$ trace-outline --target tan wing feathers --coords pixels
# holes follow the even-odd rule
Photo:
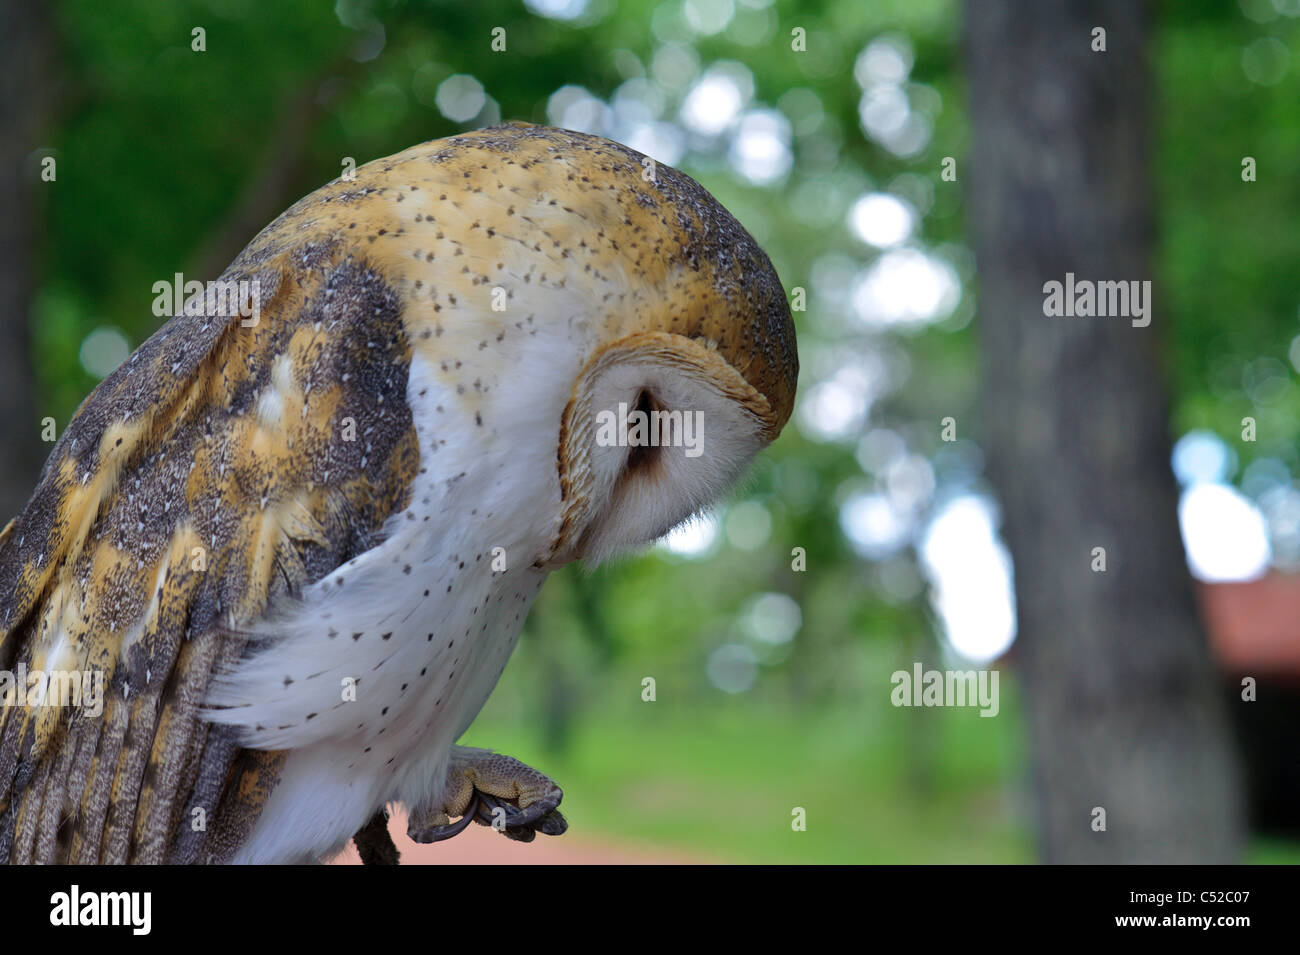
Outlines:
[[[399,298],[376,271],[341,251],[339,242],[272,225],[227,272],[227,278],[257,277],[263,288],[261,321],[251,329],[189,315],[174,320],[88,398],[53,451],[29,506],[0,535],[0,666],[102,669],[107,700],[98,718],[56,707],[0,707],[0,862],[218,862],[239,846],[278,777],[283,755],[242,751],[232,730],[203,724],[195,717],[212,672],[234,663],[245,648],[240,626],[256,619],[272,600],[295,592],[375,542],[386,518],[403,504],[419,455],[404,398],[409,351],[401,327]],[[350,416],[373,447],[369,456],[339,440],[339,421]],[[327,282],[347,295],[323,295]]]

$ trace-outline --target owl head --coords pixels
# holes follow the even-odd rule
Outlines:
[[[552,565],[580,558],[590,564],[647,544],[717,501],[734,483],[755,455],[778,435],[792,412],[798,367],[794,328],[783,287],[767,255],[732,215],[692,178],[620,145],[576,133],[529,126],[511,126],[505,135],[545,163],[560,155],[580,156],[585,173],[560,177],[562,187],[551,199],[567,218],[588,222],[585,243],[603,252],[604,266],[624,287],[618,307],[598,310],[581,367],[572,380],[560,421],[556,456],[563,515],[547,559]],[[502,133],[482,133],[486,146]]]

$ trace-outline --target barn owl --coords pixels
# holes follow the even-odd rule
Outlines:
[[[511,757],[455,745],[497,683],[536,592],[551,571],[575,559],[596,562],[647,544],[718,499],[790,417],[798,372],[794,331],[784,292],[769,259],[737,221],[692,179],[620,145],[574,132],[514,123],[431,142],[371,163],[301,199],[258,235],[221,277],[256,291],[256,308],[230,316],[194,306],[172,319],[96,388],[58,439],[27,507],[0,533],[0,670],[26,673],[45,694],[12,692],[0,712],[0,859],[12,862],[299,862],[326,859],[388,804],[407,807],[415,839],[439,839],[488,806],[514,837],[563,830],[558,785]],[[692,456],[675,446],[598,440],[597,418],[619,407],[650,413],[699,413],[703,437]],[[56,674],[102,675],[102,711],[54,704]]]

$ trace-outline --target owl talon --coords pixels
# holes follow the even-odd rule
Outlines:
[[[512,758],[480,750],[463,749],[457,751],[449,771],[447,789],[441,808],[414,809],[411,813],[408,834],[414,841],[427,844],[448,839],[462,832],[472,822],[492,827],[513,841],[531,842],[539,832],[545,835],[561,835],[569,826],[558,808],[563,796],[562,790],[547,776]],[[456,823],[449,822],[452,816],[460,817]]]

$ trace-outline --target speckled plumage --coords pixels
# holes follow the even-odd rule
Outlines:
[[[716,497],[789,417],[798,369],[788,307],[771,265],[746,232],[695,182],[663,165],[647,183],[640,154],[591,136],[516,123],[418,146],[366,166],[299,201],[258,236],[222,276],[259,285],[258,324],[191,314],[175,317],[92,393],[55,446],[30,503],[0,536],[0,668],[104,670],[108,703],[98,719],[68,708],[0,706],[0,861],[297,861],[332,851],[389,800],[437,815],[453,746],[497,680],[534,594],[551,568],[579,556],[597,558],[649,541]],[[702,404],[716,426],[710,451],[697,461],[661,457],[635,465],[592,445],[592,414],[618,396],[650,390],[666,403]],[[497,547],[508,566],[492,569]]]

